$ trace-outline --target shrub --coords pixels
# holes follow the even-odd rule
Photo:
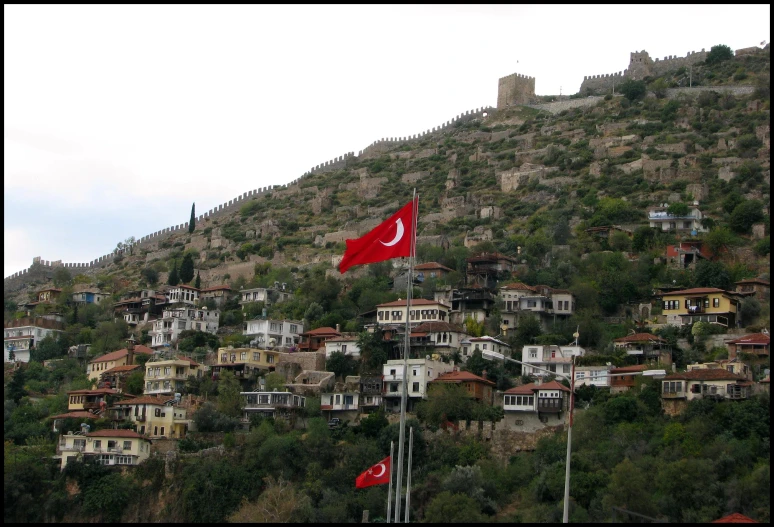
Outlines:
[[[730,60],[734,58],[734,54],[732,50],[729,46],[725,45],[717,45],[712,47],[705,60],[705,63],[709,65],[718,64],[723,61]]]
[[[639,81],[628,79],[621,83],[619,88],[621,92],[627,100],[632,102],[645,96],[647,89],[646,85],[643,81]]]

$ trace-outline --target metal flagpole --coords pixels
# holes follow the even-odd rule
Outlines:
[[[411,482],[412,456],[413,446],[413,427],[410,427],[409,442],[409,454],[407,472],[406,492],[405,513],[405,523],[409,523],[410,504]]]
[[[566,467],[563,512],[563,523],[569,523],[569,501],[571,449],[573,419],[574,401],[575,369],[574,354],[572,360],[570,384],[569,419],[566,458]],[[579,333],[579,325],[573,335],[575,338],[575,345],[577,348]]]
[[[401,399],[401,407],[399,433],[398,458],[397,471],[395,507],[395,523],[400,523],[402,474],[404,454],[405,432],[405,420],[407,400],[407,390],[408,362],[410,347],[410,315],[411,301],[413,290],[413,271],[415,250],[418,206],[418,201],[416,193],[416,189],[414,189],[413,197],[412,228],[412,236],[410,253],[409,258],[409,267],[407,277],[407,292],[405,333],[403,353],[404,360]]]
[[[394,461],[393,459],[394,447],[394,443],[395,442],[391,441],[390,460],[390,478],[388,490],[387,507],[387,512],[386,523],[390,523],[391,510],[392,494],[393,470]]]

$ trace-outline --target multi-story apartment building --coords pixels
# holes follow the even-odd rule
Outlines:
[[[79,458],[85,459],[89,458],[93,459],[95,463],[105,465],[138,465],[147,459],[150,455],[150,441],[133,430],[124,430],[105,429],[92,432],[68,432],[61,435],[57,447],[57,456],[61,461],[62,471],[68,463]]]
[[[187,409],[179,405],[179,399],[175,396],[157,396],[146,395],[136,398],[123,400],[115,403],[112,409],[116,418],[131,421],[139,434],[153,438],[184,438],[192,422],[187,416]]]
[[[679,326],[701,321],[718,324],[728,327],[735,327],[737,320],[738,307],[740,302],[739,294],[715,288],[694,288],[669,292],[662,295],[662,308],[668,324]]]
[[[209,310],[205,308],[177,307],[178,308],[164,308],[162,318],[153,321],[153,329],[148,333],[152,338],[151,346],[155,349],[170,345],[177,341],[181,332],[187,330],[193,330],[207,332],[213,334],[217,332],[219,325],[219,310]]]
[[[573,345],[562,346],[554,345],[528,345],[523,347],[521,360],[522,364],[522,374],[542,377],[549,374],[531,367],[534,366],[568,378],[571,376],[572,357],[579,357],[585,355],[585,349],[579,346]]]
[[[232,296],[233,291],[228,285],[221,285],[207,288],[201,289],[199,293],[199,298],[202,304],[208,300],[212,300],[216,307],[222,307]]]
[[[251,338],[251,343],[258,347],[263,347],[289,349],[299,345],[304,329],[303,322],[291,320],[273,320],[260,318],[246,321],[243,326],[243,335]]]
[[[413,410],[417,402],[427,397],[427,386],[429,382],[435,379],[441,374],[453,371],[454,366],[443,362],[430,359],[423,358],[421,359],[408,359],[407,394],[407,410]],[[385,409],[391,412],[400,411],[400,403],[404,370],[404,360],[389,360],[383,367],[383,373]]]
[[[276,419],[284,419],[294,424],[299,414],[305,408],[306,398],[303,396],[294,394],[290,392],[276,392],[255,391],[251,392],[242,392],[239,394],[243,397],[244,405],[244,410],[243,419],[248,422],[251,416],[270,417]]]
[[[35,348],[35,345],[47,336],[51,335],[55,337],[63,332],[64,324],[59,321],[36,317],[25,317],[21,319],[4,322],[4,362],[30,362],[30,351]]]
[[[605,365],[603,366],[575,366],[575,385],[576,387],[584,385],[593,386],[597,388],[610,388],[610,382],[611,378],[609,375],[613,367],[609,365]]]
[[[653,210],[648,213],[649,226],[660,230],[664,232],[672,232],[697,234],[708,231],[702,224],[703,215],[696,205],[690,208],[688,214],[679,216],[675,215],[671,215],[665,210]]]
[[[160,360],[152,360],[145,363],[145,382],[144,395],[173,395],[176,393],[184,393],[186,382],[189,376],[201,377],[202,371],[200,364],[188,358],[183,357],[179,357],[174,359]]]
[[[443,303],[432,300],[420,299],[413,299],[411,303],[410,310],[407,307],[407,301],[404,299],[376,305],[377,318],[377,322],[380,326],[387,325],[397,325],[404,324],[408,318],[411,329],[425,322],[448,322],[451,308]]]
[[[248,379],[260,372],[274,371],[281,355],[280,351],[254,348],[238,348],[228,347],[226,348],[219,348],[217,355],[217,363],[211,366],[213,377],[217,378],[222,371],[229,370],[239,379]]]
[[[197,306],[199,298],[200,292],[196,287],[181,284],[176,286],[170,286],[165,292],[167,299],[170,304],[186,304],[190,306]]]
[[[115,315],[123,317],[127,324],[133,326],[143,322],[148,322],[152,317],[160,315],[163,309],[168,303],[167,297],[162,292],[151,289],[145,289],[127,292],[120,300],[114,304]]]

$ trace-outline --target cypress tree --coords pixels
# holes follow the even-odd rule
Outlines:
[[[180,279],[178,273],[176,261],[174,261],[172,270],[170,272],[168,279],[168,285],[172,286],[176,286],[180,283]]]
[[[193,233],[195,228],[195,201],[192,205],[191,214],[188,229],[189,233]]]
[[[179,277],[180,281],[186,284],[190,283],[194,278],[194,265],[193,256],[188,252],[183,258],[179,271]]]
[[[200,275],[198,271],[197,272],[196,277],[194,285],[195,288],[199,289],[201,288],[201,284]]]

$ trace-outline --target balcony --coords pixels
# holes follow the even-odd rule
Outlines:
[[[402,374],[388,375],[384,375],[383,380],[385,381],[383,382],[396,381],[402,381],[403,379],[403,374],[401,373]]]
[[[144,414],[139,415],[135,416],[135,420],[138,422],[146,422],[146,415]]]
[[[662,392],[661,397],[664,399],[684,399],[687,397],[686,396],[685,392]]]
[[[537,411],[543,413],[561,413],[564,409],[564,399],[545,399],[543,400],[539,399],[537,405]]]

